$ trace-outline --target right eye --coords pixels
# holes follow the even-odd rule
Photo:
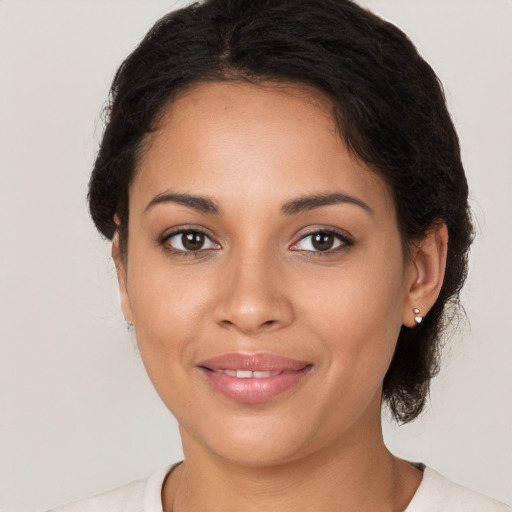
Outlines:
[[[167,236],[164,241],[165,245],[170,246],[171,249],[177,252],[197,252],[202,250],[215,249],[219,249],[220,247],[217,243],[213,242],[204,232],[196,230],[181,230]]]

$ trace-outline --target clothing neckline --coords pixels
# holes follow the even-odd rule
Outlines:
[[[164,467],[153,474],[147,479],[143,499],[143,512],[163,512],[162,495],[164,482],[175,468],[183,463],[181,460],[180,462]],[[423,463],[405,461],[409,464],[420,470],[423,474],[422,479],[413,497],[406,508],[403,512],[412,512],[412,507],[422,500],[425,493],[423,489],[427,487],[428,483],[437,473]]]

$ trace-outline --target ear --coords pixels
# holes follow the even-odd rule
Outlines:
[[[443,222],[435,225],[432,229],[413,249],[410,265],[411,270],[408,280],[408,291],[403,312],[402,323],[409,327],[416,327],[415,317],[424,317],[436,301],[442,286],[445,272],[448,241],[448,232],[446,224]],[[419,309],[419,313],[415,313],[415,309]]]
[[[133,315],[127,288],[127,271],[125,261],[121,252],[120,245],[119,230],[117,229],[112,239],[112,257],[115,264],[118,282],[121,309],[126,321],[133,325]],[[115,224],[119,227],[120,223],[116,214],[114,217]]]

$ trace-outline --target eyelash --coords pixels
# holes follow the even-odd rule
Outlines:
[[[163,247],[168,251],[180,257],[200,257],[205,255],[205,251],[219,250],[216,248],[210,248],[194,250],[183,250],[174,248],[168,245],[169,240],[176,236],[188,233],[202,235],[212,243],[216,245],[220,248],[220,244],[214,241],[210,235],[203,230],[196,228],[182,228],[167,234],[158,240],[158,245]],[[346,235],[332,229],[317,229],[301,236],[291,247],[295,246],[309,237],[320,234],[331,235],[341,243],[333,249],[328,249],[324,251],[318,250],[312,250],[290,249],[297,252],[309,253],[308,257],[314,257],[330,255],[348,247],[352,247],[354,244],[353,240]]]
[[[158,241],[158,245],[162,246],[167,251],[181,257],[201,257],[205,255],[205,251],[218,250],[215,248],[199,249],[195,251],[193,250],[183,250],[174,248],[168,244],[169,240],[177,236],[190,233],[193,234],[198,234],[202,235],[212,243],[220,247],[220,244],[214,241],[210,235],[206,231],[196,228],[181,228],[165,235]]]
[[[294,251],[308,253],[308,257],[319,257],[331,255],[354,245],[353,240],[343,233],[341,233],[333,229],[316,229],[302,235],[299,240],[292,245],[292,247],[297,245],[308,238],[320,234],[333,236],[336,240],[340,242],[340,245],[334,248],[328,249],[324,251],[318,250],[306,250],[294,249]]]

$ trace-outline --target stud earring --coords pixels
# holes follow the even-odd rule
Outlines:
[[[415,308],[413,310],[414,316],[415,314],[414,320],[417,325],[421,324],[422,321],[424,317],[419,315],[421,309]]]

